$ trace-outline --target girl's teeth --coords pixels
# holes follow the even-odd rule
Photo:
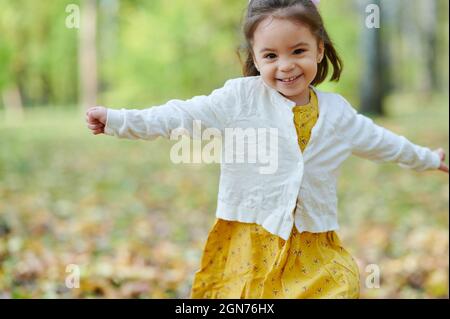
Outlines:
[[[288,82],[292,81],[297,77],[292,77],[292,78],[281,80],[284,82]]]

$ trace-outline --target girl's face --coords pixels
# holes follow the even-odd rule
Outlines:
[[[309,101],[309,85],[314,79],[316,75],[318,63],[323,59],[324,47],[322,42],[318,42],[307,26],[284,19],[276,19],[269,17],[260,23],[254,33],[252,45],[254,62],[262,77],[265,83],[276,90],[287,98],[293,101],[298,105],[306,105]]]

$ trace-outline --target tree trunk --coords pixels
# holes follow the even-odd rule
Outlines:
[[[96,105],[98,80],[97,82],[97,59],[96,36],[97,5],[95,0],[81,0],[81,17],[79,37],[79,99],[82,110]]]
[[[361,104],[360,113],[369,114],[383,115],[383,101],[385,94],[385,86],[383,82],[383,54],[381,36],[381,28],[383,24],[380,24],[380,28],[370,28],[364,25],[362,35],[362,45],[363,69],[361,87]],[[366,1],[366,5],[373,4],[380,7],[380,0],[370,0]]]
[[[428,0],[424,2],[420,2],[421,22],[422,28],[421,41],[424,45],[424,57],[425,61],[424,66],[425,67],[424,74],[424,80],[421,87],[426,93],[431,93],[438,89],[438,68],[437,63],[438,59],[437,48],[437,4],[435,0]]]
[[[17,85],[12,85],[5,89],[2,93],[3,103],[5,107],[5,120],[9,123],[15,123],[23,120],[23,106],[20,91]]]

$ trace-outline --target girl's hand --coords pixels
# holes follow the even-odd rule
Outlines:
[[[446,163],[445,162],[445,158],[446,156],[445,151],[441,148],[438,149],[433,152],[439,153],[437,154],[440,156],[441,162],[440,167],[438,169],[442,171],[447,173],[448,175],[449,169]]]
[[[107,114],[107,110],[105,107],[99,106],[95,106],[97,107],[92,107],[87,110],[86,114],[86,118],[87,126],[92,132],[95,135],[99,134],[104,133],[104,129],[106,124]]]

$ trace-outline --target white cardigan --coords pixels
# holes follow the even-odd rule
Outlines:
[[[272,128],[268,135],[279,144],[261,143],[259,139],[246,139],[243,143],[247,148],[244,152],[247,157],[252,146],[271,153],[271,158],[277,160],[276,170],[267,170],[267,163],[247,161],[243,163],[224,161],[224,153],[231,147],[227,141],[222,145],[221,171],[216,214],[216,218],[259,224],[272,233],[288,240],[295,223],[298,231],[323,232],[338,229],[336,185],[341,164],[352,154],[377,162],[395,162],[402,167],[421,171],[438,168],[440,164],[439,155],[427,148],[413,144],[407,139],[377,125],[369,118],[360,114],[339,94],[321,92],[312,87],[318,96],[319,116],[303,155],[298,144],[292,109],[295,104],[267,85],[260,76],[229,79],[223,87],[215,90],[208,96],[197,96],[189,100],[172,100],[163,105],[142,110],[108,109],[105,134],[121,138],[153,140],[159,136],[169,138],[176,128],[185,128],[192,138],[197,129],[216,128],[223,134],[227,134],[226,128]],[[202,121],[198,127],[193,120]]]

